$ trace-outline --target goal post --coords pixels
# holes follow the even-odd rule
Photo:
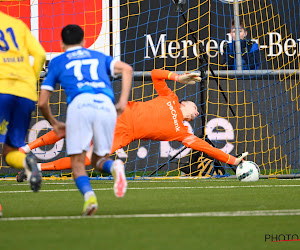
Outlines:
[[[263,175],[272,178],[277,176],[298,177],[299,172],[299,94],[300,0],[220,0],[184,1],[164,0],[160,1],[142,0],[133,1],[125,0],[83,0],[73,1],[51,0],[41,0],[5,1],[1,0],[0,10],[24,21],[46,49],[49,60],[62,52],[59,45],[61,27],[72,22],[81,25],[84,29],[88,47],[103,52],[130,64],[134,70],[131,101],[147,101],[157,97],[150,76],[151,69],[165,69],[179,73],[190,72],[203,72],[203,82],[190,86],[168,81],[168,85],[181,99],[194,101],[201,112],[198,118],[186,124],[193,133],[203,139],[208,138],[213,145],[227,153],[236,155],[248,150],[249,155],[246,159],[256,162],[259,166]],[[140,141],[131,143],[111,157],[122,159],[125,163],[127,176],[134,178],[147,178],[152,172],[151,178],[178,178],[185,177],[197,178],[234,176],[234,170],[231,166],[219,163],[196,151],[186,148],[179,142]],[[41,162],[49,162],[66,156],[65,142],[61,142],[32,150]],[[27,143],[44,134],[51,129],[37,108],[27,138]],[[51,100],[51,108],[58,119],[64,121],[66,114],[66,100],[63,90],[57,87]],[[242,24],[246,37],[241,36],[234,44],[232,41],[232,19],[237,23]],[[0,176],[11,176],[16,174],[16,170],[8,168],[1,156],[0,169]],[[236,54],[241,60],[240,67],[232,68],[225,65],[226,56],[234,61]],[[70,170],[55,172],[46,172],[44,176],[69,176]],[[118,98],[120,91],[119,78],[112,79],[115,92]],[[90,176],[107,177],[89,170]],[[240,54],[235,46],[240,39]],[[253,65],[258,64],[254,69],[242,65]],[[259,50],[255,52],[251,51],[256,45]],[[251,56],[244,56],[249,52]]]

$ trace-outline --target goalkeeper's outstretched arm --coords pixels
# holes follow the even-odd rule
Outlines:
[[[165,81],[166,80],[170,80],[177,81],[184,84],[195,84],[197,80],[198,81],[200,82],[201,80],[200,73],[189,73],[181,75],[166,70],[155,69],[151,71],[151,76],[153,81],[154,87],[159,95],[162,96],[166,96],[173,93]]]
[[[190,134],[189,136],[185,137],[182,141],[182,142],[186,147],[191,148],[195,150],[200,151],[205,153],[211,157],[224,163],[228,163],[228,164],[236,166],[240,164],[240,163],[248,154],[248,152],[243,153],[239,158],[235,157],[226,153],[219,149],[212,146],[207,142],[201,139],[194,135]]]

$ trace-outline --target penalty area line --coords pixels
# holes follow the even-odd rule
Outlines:
[[[189,213],[171,213],[165,214],[167,213],[157,214],[134,214],[112,215],[104,215],[82,216],[50,216],[28,217],[21,217],[1,218],[0,221],[31,221],[54,220],[69,220],[92,219],[123,219],[130,218],[128,219],[137,218],[160,218],[197,217],[236,217],[259,216],[300,216],[300,209],[296,209],[294,210],[264,210],[242,211],[234,211],[230,212],[226,211],[220,212],[211,212]]]

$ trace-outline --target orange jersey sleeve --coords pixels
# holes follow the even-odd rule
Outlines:
[[[151,71],[151,76],[153,81],[154,87],[160,97],[161,96],[175,95],[167,85],[164,79],[175,80],[176,76],[178,76],[178,75],[167,70],[163,70],[155,69]]]
[[[185,138],[183,138],[182,142],[186,147],[203,152],[215,159],[225,163],[232,164],[234,164],[236,158],[235,157],[228,154],[219,149],[212,146],[207,142],[203,140],[192,134],[187,134]]]

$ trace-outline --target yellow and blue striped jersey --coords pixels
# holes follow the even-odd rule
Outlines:
[[[20,20],[5,14],[0,11],[0,70],[0,93],[9,94],[26,98],[37,102],[37,80],[46,58],[45,50],[37,40],[33,36],[25,23]],[[32,66],[30,62],[29,56],[31,56],[35,59]]]

